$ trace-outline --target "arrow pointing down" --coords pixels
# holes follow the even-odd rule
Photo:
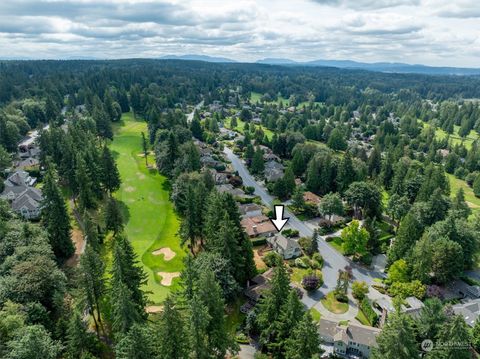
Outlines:
[[[271,221],[277,230],[278,231],[280,232],[287,222],[288,222],[289,218],[285,218],[283,217],[284,209],[284,205],[276,205],[274,206],[275,218],[270,218]]]

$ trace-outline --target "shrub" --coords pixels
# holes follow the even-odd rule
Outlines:
[[[469,174],[468,170],[463,167],[460,167],[455,170],[454,175],[455,177],[461,179],[465,179],[468,174]]]
[[[313,273],[309,273],[303,277],[302,282],[301,281],[302,286],[305,290],[310,291],[317,290],[323,283],[323,282],[322,278]]]
[[[310,263],[304,260],[305,257],[303,257],[295,259],[295,266],[297,267],[306,269],[310,267]]]
[[[360,303],[360,308],[367,318],[372,326],[376,325],[378,320],[378,316],[375,311],[374,311],[368,298],[366,296]]]
[[[298,237],[299,233],[299,231],[294,229],[290,229],[290,228],[282,231],[282,234],[287,237],[289,238]]]
[[[344,293],[337,292],[339,293],[335,293],[335,298],[338,302],[347,303],[348,303],[348,296]]]
[[[258,246],[265,245],[267,243],[265,238],[256,238],[258,239],[253,239],[251,242],[253,247]]]
[[[320,253],[316,252],[318,253],[314,253],[312,257],[312,260],[317,263],[317,264],[320,269],[323,265],[323,258]]]
[[[366,282],[362,281],[354,281],[352,285],[352,294],[357,300],[362,301],[365,297],[369,290],[367,285]]]
[[[243,333],[240,333],[236,335],[236,342],[242,344],[249,344],[249,340],[247,336]]]
[[[252,195],[254,193],[255,189],[254,187],[250,186],[246,186],[244,189],[245,193],[249,195]]]
[[[410,296],[414,296],[419,299],[421,299],[425,296],[426,292],[426,287],[420,281],[416,280],[406,283],[396,282],[392,284],[389,290],[392,296],[400,296],[401,298],[405,298]]]
[[[300,246],[304,251],[311,246],[311,243],[312,239],[307,237],[301,237],[298,241],[298,243]]]
[[[283,258],[277,253],[273,251],[269,252],[263,257],[263,259],[264,263],[269,267],[273,267],[278,265],[282,260]]]
[[[478,172],[472,172],[467,175],[466,174],[465,180],[467,184],[471,187],[472,187],[475,180],[478,174]]]

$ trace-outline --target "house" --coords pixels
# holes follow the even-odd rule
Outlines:
[[[289,259],[299,257],[302,253],[301,249],[298,243],[294,240],[286,237],[280,234],[274,236],[267,239],[267,243],[279,254],[285,259]]]
[[[269,237],[278,232],[275,227],[268,217],[261,215],[258,216],[246,217],[242,219],[241,224],[247,234],[251,239],[256,237],[263,236]]]
[[[480,315],[480,299],[473,299],[475,300],[470,300],[464,303],[453,305],[452,308],[455,314],[463,317],[465,321],[470,327],[474,326],[476,321]]]
[[[244,295],[246,296],[248,300],[240,309],[241,312],[245,314],[252,310],[253,308],[262,296],[265,291],[271,288],[270,282],[273,276],[273,268],[270,268],[265,272],[254,277],[248,281],[247,287],[244,291]]]
[[[263,155],[264,161],[270,162],[268,161],[278,161],[276,162],[280,161],[280,158],[274,154],[272,153],[267,153]]]
[[[32,157],[29,157],[27,158],[16,163],[16,164],[15,168],[19,170],[23,170],[26,168],[30,168],[35,167],[40,165],[40,161],[36,158]]]
[[[257,117],[253,117],[255,118],[252,118],[251,122],[255,124],[261,124],[262,122],[261,118]]]
[[[265,179],[268,182],[274,182],[282,178],[283,178],[284,172],[284,166],[278,162],[274,160],[275,161],[268,161],[265,165],[264,173]]]
[[[200,158],[201,165],[214,168],[221,166],[223,163],[214,159],[212,156],[207,155]]]
[[[250,203],[252,204],[240,204],[239,207],[240,214],[245,217],[255,217],[262,216],[262,207],[254,203]]]
[[[322,346],[326,351],[341,357],[352,358],[367,358],[371,355],[372,348],[377,347],[376,337],[381,333],[380,329],[357,324],[341,325],[336,322],[324,319],[320,319],[318,327],[318,333],[324,344]]]
[[[415,318],[417,318],[420,314],[421,310],[424,306],[423,302],[417,298],[412,296],[405,298],[403,306],[402,304],[402,311],[407,314]]]
[[[41,209],[41,203],[43,199],[42,194],[40,190],[32,187],[36,182],[36,178],[32,177],[26,172],[21,170],[13,173],[4,181],[4,189],[0,196],[0,198],[9,201],[14,212],[21,214],[25,219],[35,219],[40,215]]]
[[[217,185],[215,186],[218,192],[223,193],[228,193],[235,197],[247,198],[250,197],[246,195],[244,191],[238,188],[234,188],[231,184],[220,184],[222,185]]]
[[[305,191],[303,194],[304,201],[308,204],[311,204],[316,206],[320,203],[321,199],[322,198],[312,192],[308,191]]]
[[[32,131],[19,142],[17,146],[18,152],[20,158],[37,157],[40,153],[40,149],[37,143],[37,140],[40,135],[40,131],[37,130]],[[49,130],[49,125],[43,126],[43,130]]]

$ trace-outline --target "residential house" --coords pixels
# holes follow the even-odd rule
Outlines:
[[[32,187],[37,180],[24,171],[16,171],[4,181],[4,189],[0,197],[1,198],[9,201],[14,212],[21,214],[25,219],[33,219],[38,218],[41,212],[41,203],[43,199],[42,194],[40,190]]]
[[[260,216],[245,217],[242,219],[241,224],[247,234],[251,238],[262,236],[269,237],[276,233],[277,231],[275,227],[268,217],[262,215],[258,215]]]
[[[23,158],[34,157],[38,157],[40,153],[40,149],[37,143],[37,140],[40,135],[40,130],[35,130],[30,132],[19,142],[17,146],[19,158]],[[43,129],[48,131],[49,125],[45,125]]]
[[[294,240],[286,237],[280,234],[274,236],[267,239],[267,243],[279,254],[285,259],[290,259],[295,258],[301,256],[302,252],[300,247],[298,243]]]
[[[241,312],[246,314],[255,306],[262,296],[265,291],[271,288],[270,282],[273,276],[273,268],[270,268],[265,272],[254,277],[248,281],[247,287],[244,292],[244,294],[248,300],[240,309]]]
[[[34,167],[39,166],[40,162],[37,158],[31,157],[29,157],[27,158],[17,162],[14,167],[18,170],[23,170],[27,168],[31,168]]]
[[[480,299],[475,299],[473,300],[469,300],[464,303],[456,304],[452,306],[454,313],[463,317],[466,323],[472,328],[480,315]]]
[[[280,158],[276,155],[272,153],[267,153],[263,155],[264,161],[270,162],[268,161],[278,161],[276,162],[280,161]]]
[[[257,217],[262,216],[262,207],[254,203],[249,203],[251,204],[240,204],[239,207],[240,214],[244,217]]]
[[[280,163],[276,161],[270,161],[265,164],[264,174],[266,182],[274,182],[284,177],[284,166]]]
[[[372,348],[377,347],[377,343],[376,339],[381,331],[380,329],[357,324],[340,325],[339,323],[321,318],[318,327],[318,333],[324,344],[322,347],[328,352],[344,358],[368,358],[371,354]]]
[[[234,188],[231,184],[220,184],[222,185],[217,185],[215,186],[218,192],[223,193],[228,193],[235,197],[247,198],[252,197],[247,195],[246,195],[244,191],[238,188]]]
[[[424,306],[423,302],[417,298],[415,297],[410,296],[410,297],[405,298],[404,303],[402,306],[402,312],[403,312],[413,317],[417,318],[420,314],[421,310]]]
[[[317,206],[320,203],[321,199],[322,198],[312,192],[308,191],[303,192],[303,196],[305,203],[310,204]]]

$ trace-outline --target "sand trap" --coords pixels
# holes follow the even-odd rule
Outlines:
[[[168,247],[164,247],[156,250],[151,253],[156,256],[164,254],[164,259],[165,261],[169,261],[175,257],[176,255],[177,254]]]
[[[124,189],[126,192],[134,192],[136,190],[135,187],[129,186]]]
[[[163,306],[157,306],[153,305],[151,306],[147,306],[145,309],[146,312],[150,314],[158,313],[163,311]]]
[[[165,286],[171,286],[173,279],[178,277],[180,276],[180,272],[157,272],[158,275],[162,277],[161,284]]]

